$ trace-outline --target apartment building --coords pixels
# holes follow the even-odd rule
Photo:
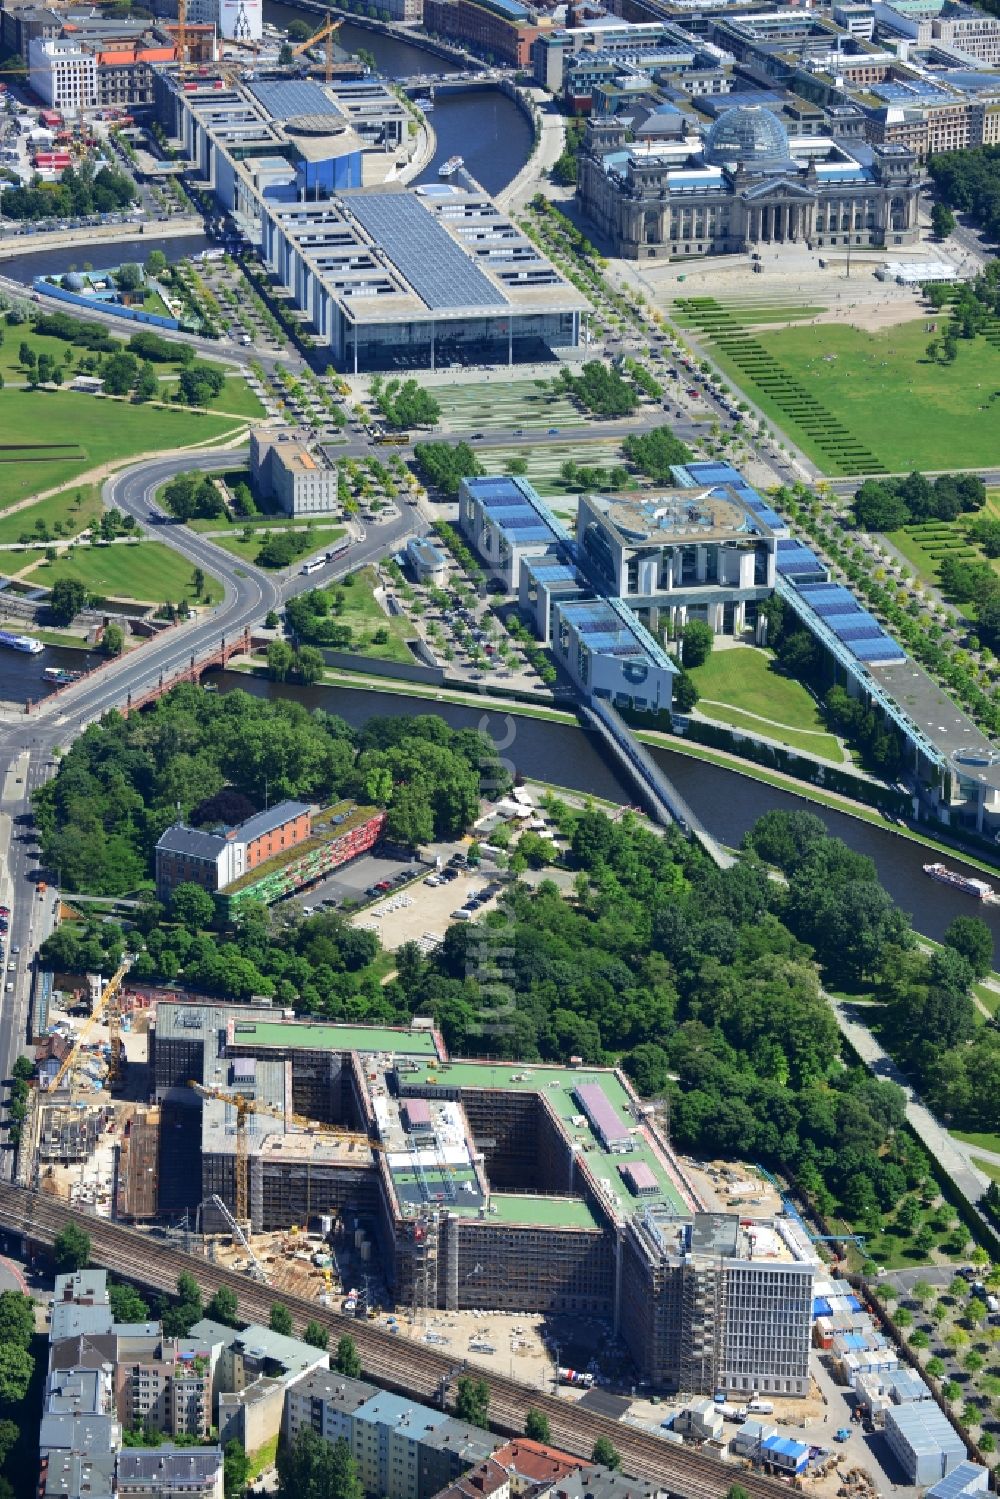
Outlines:
[[[109,1301],[106,1271],[87,1270],[56,1277],[50,1317],[49,1359],[39,1436],[40,1456],[38,1499],[117,1499],[222,1499],[222,1452],[220,1446],[178,1447],[168,1441],[148,1450],[123,1447],[123,1431],[147,1426],[170,1437],[193,1436],[205,1440],[211,1428],[212,1346],[197,1337],[186,1340],[164,1338],[160,1323],[117,1324]]]
[[[317,1371],[292,1384],[286,1393],[284,1434],[293,1441],[302,1429],[311,1429],[331,1442],[343,1437],[352,1450],[364,1489],[385,1499],[430,1499],[468,1470],[487,1459],[498,1440],[482,1429],[457,1420],[438,1410],[339,1374]]]
[[[329,1372],[329,1354],[293,1337],[281,1335],[257,1323],[238,1331],[205,1317],[193,1326],[190,1336],[215,1350],[210,1404],[221,1446],[236,1438],[247,1452],[254,1453],[277,1437],[281,1428],[286,1389],[293,1382],[313,1371]]]
[[[31,87],[45,105],[69,118],[74,118],[82,112],[96,109],[99,103],[97,58],[92,51],[71,37],[45,38],[38,37],[30,42],[28,54],[29,78]]]

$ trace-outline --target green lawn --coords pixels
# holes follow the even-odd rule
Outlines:
[[[15,325],[6,324],[0,318],[0,331],[4,335],[0,346],[0,372],[8,382],[27,379],[27,372],[19,363],[20,346],[25,341],[37,356],[46,353],[62,366],[68,378],[72,375],[80,358],[88,356],[89,350],[51,335],[39,335],[29,324]],[[154,364],[157,374],[176,372],[181,366],[179,359]],[[224,372],[231,367],[211,360],[197,360],[202,364]],[[170,315],[162,305],[151,309],[165,315]],[[122,348],[127,347],[127,339],[120,338],[115,341]],[[70,361],[65,360],[67,351],[72,355]],[[72,309],[68,309],[70,317],[74,315]]]
[[[980,1157],[972,1156],[972,1163],[993,1181],[1000,1184],[1000,1166],[996,1163]]]
[[[37,521],[44,522],[51,535],[55,525],[61,522],[64,528],[63,539],[69,539],[89,527],[102,513],[100,486],[85,484],[70,488],[35,504],[10,513],[0,513],[0,544],[16,543],[25,533],[34,535]],[[77,494],[81,497],[77,505]]]
[[[264,416],[264,408],[256,394],[251,390],[244,378],[237,375],[228,378],[222,391],[210,401],[206,409],[223,411],[257,419]],[[165,401],[172,400],[177,391],[177,384],[173,381],[161,381],[158,399]]]
[[[344,589],[345,607],[338,619],[352,628],[353,638],[350,649],[376,658],[411,663],[416,659],[406,644],[407,639],[415,638],[416,630],[405,616],[387,616],[373,596],[377,580],[374,569],[368,567],[353,575],[354,583]],[[389,638],[385,644],[372,644],[371,636],[380,628],[388,629]]]
[[[35,493],[71,483],[77,475],[103,464],[154,451],[174,451],[200,442],[209,442],[232,431],[239,424],[231,418],[182,409],[139,406],[67,391],[24,391],[7,388],[0,393],[0,433],[5,444],[45,442],[50,435],[53,443],[72,444],[67,457],[51,456],[44,450],[29,462],[20,451],[6,462],[0,448],[0,510]]]
[[[256,529],[250,540],[244,540],[241,534],[236,534],[235,530],[229,534],[210,537],[213,543],[236,557],[256,565],[256,558],[262,544],[263,537],[268,528],[266,525]],[[308,550],[302,553],[302,559],[323,546],[332,544],[344,531],[344,526],[334,526],[327,527],[312,527],[313,543]],[[295,567],[301,565],[301,558],[296,558],[290,566]]]
[[[815,400],[891,471],[934,470],[994,465],[1000,457],[1000,348],[983,337],[959,341],[958,357],[950,366],[927,361],[926,317],[877,333],[868,333],[839,323],[753,333],[752,337]],[[710,352],[727,372],[820,466],[827,466],[810,433],[797,423],[778,386],[765,389],[754,382],[752,364],[739,361],[719,343],[713,341]]]
[[[844,763],[844,756],[836,737],[829,733],[822,715],[809,693],[799,682],[781,675],[774,669],[772,653],[754,648],[737,646],[713,651],[704,664],[692,670],[691,674],[700,694],[698,711],[717,722],[763,735],[837,764]]]
[[[990,1014],[994,1015],[1000,1007],[1000,992],[982,983],[974,983],[972,987],[977,997]]]
[[[1000,1154],[1000,1135],[988,1133],[966,1132],[953,1129],[949,1131],[957,1139],[969,1145]]]
[[[30,571],[30,582],[50,587],[58,578],[69,577],[80,579],[89,590],[101,595],[159,603],[170,601],[176,603],[185,597],[194,602],[191,564],[163,543],[144,541],[136,544],[96,546],[84,545],[60,556],[54,563],[41,562]],[[223,597],[222,583],[207,576],[203,602],[215,603]]]

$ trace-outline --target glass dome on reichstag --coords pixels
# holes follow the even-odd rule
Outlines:
[[[704,155],[707,162],[718,165],[733,163],[751,165],[789,159],[789,147],[787,131],[779,118],[771,111],[761,106],[739,106],[726,111],[712,124],[705,137]]]

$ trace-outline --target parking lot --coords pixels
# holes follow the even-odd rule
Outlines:
[[[452,878],[437,884],[427,883],[437,877],[431,873],[402,891],[387,893],[383,898],[357,915],[355,925],[377,932],[383,948],[392,952],[411,940],[428,949],[436,946],[455,919],[473,919],[493,908],[502,886],[487,873],[463,868]],[[478,902],[467,918],[456,918],[456,911],[463,909],[471,898]]]
[[[355,906],[369,899],[366,892],[380,882],[396,883],[413,878],[422,867],[416,859],[372,853],[355,860],[293,899],[309,915],[325,904],[327,909],[343,907],[346,903]]]

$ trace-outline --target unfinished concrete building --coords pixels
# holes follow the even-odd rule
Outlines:
[[[198,1136],[202,1164],[195,1191],[234,1206],[237,1113],[228,1096],[240,1093],[260,1106],[248,1121],[249,1211],[254,1229],[281,1229],[325,1213],[373,1234],[382,1274],[397,1304],[415,1309],[492,1309],[605,1316],[627,1343],[642,1374],[656,1386],[711,1392],[718,1388],[806,1393],[814,1254],[791,1224],[758,1225],[748,1234],[735,1214],[705,1214],[682,1168],[625,1075],[609,1069],[448,1060],[438,1036],[420,1025],[410,1031],[304,1023],[255,1007],[159,1004],[152,1042],[154,1088],[165,1109],[173,1103]],[[188,1085],[193,1077],[218,1095],[204,1100]],[[356,1132],[345,1140],[323,1124]]]

